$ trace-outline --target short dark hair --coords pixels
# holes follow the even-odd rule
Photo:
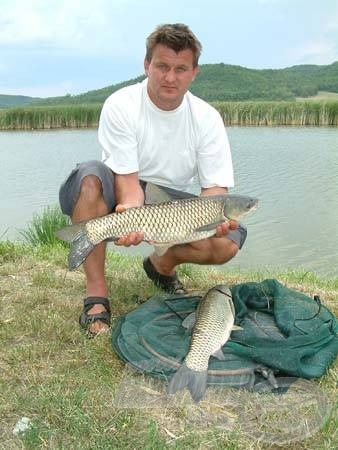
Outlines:
[[[167,24],[159,25],[148,37],[146,41],[146,60],[151,61],[154,49],[157,44],[163,45],[173,50],[177,53],[186,49],[191,49],[193,53],[194,57],[193,63],[195,68],[198,64],[198,62],[202,49],[202,45],[186,24],[177,23],[175,24]]]

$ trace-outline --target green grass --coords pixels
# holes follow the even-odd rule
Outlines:
[[[61,242],[55,235],[55,232],[60,229],[69,225],[70,221],[68,217],[61,212],[59,206],[52,206],[54,207],[47,206],[41,214],[34,214],[33,217],[26,230],[22,230],[20,233],[26,242],[34,246],[41,245],[56,245]]]
[[[69,273],[66,266],[67,249],[59,245],[39,245],[35,246],[0,242],[0,335],[1,347],[0,370],[0,448],[17,449],[152,449],[259,449],[272,448],[247,436],[238,428],[228,431],[211,427],[197,427],[186,421],[186,410],[118,409],[114,406],[114,398],[124,371],[124,364],[112,350],[109,336],[104,334],[90,341],[80,332],[77,321],[84,295],[84,277],[82,269]],[[219,282],[231,284],[247,281],[259,281],[265,278],[275,277],[289,286],[312,295],[319,293],[323,302],[337,314],[338,279],[322,279],[308,272],[286,271],[247,272],[236,270],[224,270],[186,265],[178,269],[187,288],[203,290]],[[136,298],[146,299],[158,291],[144,275],[140,257],[128,257],[109,251],[106,265],[113,319],[137,307]],[[311,438],[287,446],[288,450],[309,449],[337,449],[336,419],[333,414],[323,429]],[[317,382],[334,403],[337,398],[337,363]],[[15,424],[23,415],[32,419],[32,427],[23,435],[16,437],[11,433]]]
[[[19,259],[21,255],[25,253],[25,248],[22,246],[18,246],[14,243],[8,240],[4,241],[0,241],[0,264],[6,263],[11,261],[15,261]]]

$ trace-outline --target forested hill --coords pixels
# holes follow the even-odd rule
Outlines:
[[[208,101],[235,101],[258,100],[292,100],[296,97],[308,97],[316,95],[320,91],[325,91],[338,93],[338,61],[333,64],[327,66],[305,65],[276,70],[269,69],[261,70],[248,69],[243,67],[220,64],[204,65],[195,83],[192,87],[192,92]]]
[[[38,102],[42,100],[41,98],[35,98],[27,96],[17,95],[4,95],[0,94],[0,108],[7,108],[17,106],[23,106],[28,104],[30,105],[36,102]]]
[[[222,63],[201,65],[199,74],[191,87],[191,91],[208,102],[217,101],[275,100],[293,100],[297,97],[308,97],[316,95],[320,91],[324,91],[338,93],[338,61],[330,65],[301,65],[283,69],[265,69],[261,70],[251,69],[239,66],[227,65]],[[75,96],[54,97],[42,100],[33,99],[34,105],[45,104],[78,104],[101,103],[113,92],[120,88],[142,80],[144,75],[137,78]],[[23,104],[17,96],[17,105]],[[27,96],[24,101],[27,105]]]

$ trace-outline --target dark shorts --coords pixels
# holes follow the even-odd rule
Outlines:
[[[79,195],[81,183],[83,178],[89,175],[94,175],[101,180],[103,192],[103,196],[109,212],[113,212],[116,205],[116,202],[114,192],[114,174],[102,161],[92,160],[78,164],[77,164],[68,177],[61,186],[59,193],[59,199],[61,208],[63,213],[71,216],[76,202]],[[234,242],[241,249],[246,239],[247,234],[247,230],[245,226],[239,223],[238,229],[229,231],[227,238]],[[189,193],[167,188],[163,188],[174,198],[179,199],[195,197],[195,195]],[[145,189],[146,183],[141,181],[142,188]]]

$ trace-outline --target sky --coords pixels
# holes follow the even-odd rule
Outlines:
[[[282,68],[303,64],[330,64],[338,60],[338,0],[169,0],[165,2],[152,0],[0,0],[0,94],[26,95],[37,97],[49,97],[69,94],[73,95],[101,88],[142,75],[146,38],[159,24],[180,22],[188,25],[202,43],[203,49],[199,64],[218,63],[233,64],[255,69]]]

